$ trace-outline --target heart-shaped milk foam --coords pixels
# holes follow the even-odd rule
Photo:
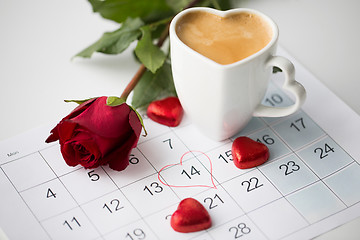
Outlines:
[[[236,167],[243,169],[252,168],[260,165],[264,163],[268,160],[269,156],[269,150],[265,144],[261,143],[253,140],[247,137],[239,137],[235,139],[232,145],[232,151],[233,161]]]
[[[260,16],[250,12],[232,12],[224,17],[219,16],[222,12],[217,10],[218,15],[206,11],[199,10],[183,15],[178,21],[175,28],[176,33],[181,41],[194,50],[206,57],[221,64],[230,64],[241,60],[263,49],[270,41],[272,37],[272,29],[268,23]]]
[[[196,200],[192,198],[186,198],[180,202],[176,211],[172,214],[171,219],[171,226],[175,231],[180,232],[186,233],[199,231],[207,229],[211,227],[211,219],[207,211],[201,203]]]
[[[170,97],[160,100],[154,101],[148,106],[147,113],[148,117],[154,121],[167,126],[174,127],[179,125],[182,119],[184,112],[179,100],[177,97]]]

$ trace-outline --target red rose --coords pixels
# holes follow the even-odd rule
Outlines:
[[[81,104],[68,115],[59,122],[56,127],[51,130],[51,135],[47,138],[46,142],[51,142],[59,140],[62,154],[66,162],[70,166],[75,166],[79,164],[86,168],[95,168],[99,166],[109,164],[110,168],[120,171],[125,169],[129,163],[129,156],[132,148],[136,147],[142,127],[140,120],[136,113],[125,103],[114,107],[106,105],[106,101],[107,97],[99,97],[87,101]]]

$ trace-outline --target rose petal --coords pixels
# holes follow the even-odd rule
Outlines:
[[[104,157],[108,159],[109,167],[114,170],[120,171],[125,169],[129,164],[129,157],[132,150],[135,147],[139,137],[133,134],[127,138],[127,140],[122,143],[121,147],[116,149]]]
[[[57,124],[50,132],[50,136],[44,141],[47,143],[53,142],[59,140],[59,135],[58,130],[59,124]]]
[[[66,141],[70,140],[73,136],[73,133],[75,129],[77,126],[78,125],[70,120],[66,120],[59,124],[58,127],[59,140],[60,144],[61,144]]]
[[[78,131],[77,131],[76,135],[72,140],[72,145],[75,152],[75,156],[79,163],[86,168],[95,168],[101,165],[102,165],[102,154],[98,147],[98,145],[94,139],[91,135],[91,133],[88,133],[82,129]]]
[[[133,148],[133,147],[137,140],[137,138],[135,135],[131,135],[121,146],[121,147],[116,149],[104,157],[105,158],[106,158],[110,168],[114,170],[120,171],[125,169],[129,164],[129,156]]]
[[[63,157],[67,165],[71,166],[75,166],[79,164],[78,160],[75,157],[75,152],[72,145],[72,142],[65,142],[64,144],[60,145],[60,149]]]
[[[109,154],[105,157],[107,160],[111,169],[119,171],[124,170],[129,164],[129,156],[133,148],[135,148],[139,139],[140,133],[141,135],[142,126],[140,122],[139,118],[135,112],[131,111],[129,115],[129,122],[131,126],[133,131],[130,135],[126,137],[124,142],[122,143],[121,148],[119,148]]]
[[[64,120],[73,118],[77,116],[87,109],[97,98],[93,98],[79,105],[64,118],[62,119]]]
[[[60,124],[61,125],[63,121],[73,118],[80,114],[87,109],[90,104],[96,100],[96,98],[93,98],[79,105],[69,114],[61,120],[59,124],[58,124],[50,131],[51,135],[44,141],[47,143],[48,143],[59,140],[59,134],[58,129]]]
[[[103,137],[112,138],[116,138],[125,135],[130,127],[129,124],[129,116],[130,110],[129,106],[125,103],[114,107],[106,105],[106,97],[99,98],[91,105],[81,114],[73,118],[72,121],[79,124],[83,127],[88,129],[95,134]]]
[[[142,130],[142,126],[139,118],[135,112],[133,111],[132,110],[129,114],[129,123],[132,128],[132,129],[134,133],[136,137],[137,135],[137,139],[134,143],[133,147],[136,147],[138,140]]]

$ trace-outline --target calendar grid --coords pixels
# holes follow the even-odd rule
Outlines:
[[[105,172],[109,177],[111,180],[117,187],[120,192],[122,192],[122,190],[120,188],[114,181],[109,174],[105,171]],[[141,216],[141,220],[144,220],[143,215],[142,217],[141,215],[136,208],[136,207],[131,204],[131,200],[130,202],[129,199],[127,199],[132,206],[139,215],[140,216]],[[150,229],[151,229],[147,222],[145,221],[144,221],[148,226]],[[126,199],[126,195],[124,193],[124,195]],[[113,231],[117,231],[115,230],[117,229],[113,230]]]
[[[259,129],[256,129],[248,134],[246,135],[248,136],[257,132],[259,132],[264,129],[270,127],[271,129],[271,125],[269,124],[268,124],[260,118],[259,119],[264,122],[265,126]],[[281,198],[282,198],[286,199],[284,195],[282,195],[282,196],[268,203],[253,210],[254,211],[258,209],[260,209],[266,205],[270,204],[273,202],[277,201]],[[255,169],[253,170],[254,172],[256,168],[266,179],[268,177],[263,173],[259,167],[255,167]],[[252,224],[256,226],[259,230],[260,229],[259,226],[257,226],[255,222],[250,219],[250,221],[252,221]],[[269,237],[263,232],[261,232],[266,239],[269,239]],[[284,157],[293,153],[296,153],[292,150],[293,151],[289,153],[284,156],[279,157],[279,158]],[[245,212],[244,215],[247,216],[251,211],[249,212]],[[276,186],[268,179],[271,184],[276,188]],[[274,123],[277,123],[281,121],[279,118],[279,120]],[[309,223],[303,216],[303,219]],[[275,159],[271,159],[274,161],[276,161],[276,157]],[[273,129],[274,134],[276,134],[276,133]],[[289,145],[289,149],[291,149]],[[241,208],[240,204],[239,207]],[[296,207],[295,210],[297,211]],[[227,180],[230,181],[232,180]],[[280,192],[278,189],[277,190]],[[230,195],[229,192],[228,194]],[[280,137],[279,135],[278,137]],[[245,174],[244,172],[243,174]],[[219,185],[221,185],[220,183]],[[237,216],[236,218],[238,218]],[[224,224],[226,224],[225,222]],[[290,232],[289,234],[291,234]],[[233,143],[233,140],[232,141]]]
[[[159,176],[159,172],[151,163],[141,151],[139,148],[139,151],[149,163],[154,169],[155,170],[157,175],[158,175],[158,177],[162,177],[160,176]],[[177,196],[180,201],[182,199],[174,192],[172,188],[170,188],[173,193]],[[166,182],[166,180],[164,179],[162,180]]]
[[[244,211],[244,216],[247,216],[247,214],[242,208],[235,200],[227,190],[222,186],[221,182],[217,180],[215,176],[212,177],[218,182],[217,187],[219,186],[228,194],[230,198],[232,198],[235,203],[238,207]],[[257,227],[263,236],[268,239],[267,237],[255,223],[249,218],[249,219],[253,225]],[[240,216],[236,216],[235,218],[228,221],[229,222],[242,216],[243,215],[238,215]],[[211,238],[214,239],[212,235],[210,233]],[[229,140],[232,142],[233,142],[230,138]],[[213,150],[214,149],[210,149],[209,151]],[[203,165],[206,169],[207,170],[208,170],[204,165]],[[197,160],[201,163],[202,165],[201,161]],[[227,223],[224,223],[221,225],[225,224]],[[224,146],[226,144],[225,142]],[[189,147],[188,150],[190,150]],[[209,231],[207,230],[206,230],[207,232]],[[186,145],[185,142],[184,144]]]
[[[41,152],[38,153],[43,157],[43,158],[45,161],[49,166],[56,176],[56,178],[60,180],[60,181],[63,185],[66,189],[66,187],[59,177],[56,174],[49,164],[48,164],[46,160],[41,154]],[[112,179],[109,174],[105,171],[105,172],[117,187],[119,191],[120,190],[121,192],[121,188],[118,186],[116,184]],[[219,184],[216,186],[220,186],[223,188],[220,182],[218,180]],[[77,201],[78,207],[80,207],[82,209],[80,204]],[[293,153],[297,154],[296,153],[293,149],[292,152]],[[352,163],[349,163],[349,164],[343,167],[344,168]],[[321,139],[326,137],[327,136],[322,136]],[[266,178],[266,175],[260,171]],[[283,195],[282,198],[285,198],[286,195]],[[320,179],[317,181],[321,181],[322,183],[322,180],[317,176]],[[158,170],[155,174],[159,174]],[[94,224],[92,222],[92,225],[96,228]],[[22,191],[25,191],[29,189],[26,189]],[[74,198],[75,202],[77,200],[72,196]],[[24,201],[26,205],[26,201],[24,199]],[[100,236],[101,236],[100,232],[98,232]],[[264,206],[260,206],[259,208],[263,207]],[[31,211],[30,207],[28,206],[30,210]],[[247,213],[243,214],[246,215],[247,215]],[[200,163],[202,162],[198,160]],[[20,193],[19,191],[19,195],[21,195]],[[228,193],[230,196],[232,195]],[[87,216],[89,219],[89,220],[91,219]],[[144,222],[147,224],[145,220]],[[69,194],[71,195],[70,191]],[[276,200],[273,201],[277,201],[277,198]],[[241,208],[240,204],[239,207]],[[86,215],[85,211],[84,214]],[[144,220],[143,218],[140,219]],[[304,189],[306,187],[305,185]],[[150,227],[150,225],[147,226]],[[265,233],[264,236],[266,236]],[[155,167],[154,169],[156,170]],[[11,183],[10,179],[9,180]],[[16,189],[15,186],[14,188]],[[336,195],[335,192],[334,194]],[[136,209],[135,206],[134,208]],[[255,225],[254,222],[253,224]],[[315,140],[314,142],[316,142]],[[310,143],[309,145],[311,145]],[[290,152],[289,154],[291,154]],[[49,181],[51,181],[50,179]],[[36,187],[35,185],[34,187]],[[274,187],[276,187],[275,185]],[[205,189],[204,191],[206,191]],[[229,221],[231,221],[230,219]],[[148,162],[148,159],[147,160]]]
[[[221,183],[220,183],[217,185],[222,187]],[[117,186],[117,188],[121,191],[120,187]],[[78,203],[77,203],[80,208],[81,208],[81,205]],[[46,161],[45,157],[44,159],[47,164],[49,164]],[[65,187],[64,183],[62,183],[64,186],[66,189],[66,185]],[[58,176],[56,177],[61,181]],[[319,177],[319,181],[323,181],[320,179]],[[281,196],[284,198],[285,198],[285,196]],[[106,174],[109,174],[106,172],[105,170]],[[108,175],[110,178],[110,179],[112,178]],[[262,174],[266,177],[263,173]],[[116,185],[115,181],[114,184]],[[26,188],[24,191],[27,190]],[[84,214],[86,215],[85,211]],[[295,153],[294,150],[293,153]],[[49,166],[50,168],[52,167],[50,166]],[[344,169],[346,167],[345,165]],[[243,214],[246,215],[246,214],[247,213]],[[145,223],[147,222],[145,221],[144,221]],[[40,151],[39,153],[41,154]],[[54,173],[56,174],[55,171]],[[71,194],[70,191],[69,193]],[[228,194],[230,195],[229,192]],[[75,198],[74,200],[76,201]],[[24,201],[26,204],[25,200]],[[263,206],[259,207],[260,208]],[[143,217],[142,219],[144,220]],[[266,236],[265,233],[264,235]],[[322,138],[324,138],[323,136]],[[274,201],[276,201],[275,199]],[[239,207],[241,207],[240,205]],[[158,175],[158,172],[157,173]],[[19,193],[20,195],[20,192]]]
[[[92,225],[94,229],[96,229],[97,232],[100,236],[100,233],[96,226],[95,226],[91,220],[84,211],[81,207],[81,205],[79,203],[74,197],[71,193],[72,192],[69,192],[67,188],[56,173],[49,164],[46,160],[41,153],[40,151],[39,153],[40,155],[44,160],[48,166],[55,175],[56,177],[64,187],[72,198],[76,203],[78,208],[80,208],[83,213],[88,219]]]
[[[13,187],[17,192],[19,196],[27,207],[31,213],[38,222],[40,223],[36,217],[34,213],[31,209],[28,204],[21,195],[20,193],[15,187],[13,183],[9,177],[8,177],[6,173],[3,169],[4,168],[0,167],[2,171]],[[48,236],[50,237],[49,233],[43,228],[45,227],[41,226],[44,231],[47,235]],[[16,161],[15,159],[14,161]]]
[[[317,175],[316,172],[315,172],[306,164],[306,160],[305,162],[300,156],[298,156],[296,152],[295,153],[304,164],[308,166],[308,167],[313,173],[315,175],[318,177],[320,182],[324,184],[324,185],[328,187],[327,185],[320,176]],[[346,206],[347,206],[339,196],[337,196],[337,194],[329,188],[328,188],[339,200],[340,201]],[[354,161],[349,163],[343,167],[344,168],[349,165],[353,163]],[[333,173],[331,174],[333,174],[341,170],[342,168],[340,169],[339,169]],[[325,138],[327,136],[329,136],[327,135],[325,136],[323,137]]]
[[[262,232],[260,228],[256,225],[256,223],[252,221],[250,217],[249,218],[248,213],[243,210],[244,212],[244,214],[243,215],[248,217],[251,222],[252,225],[256,226],[256,227],[261,233],[264,237],[268,239],[265,233]],[[236,203],[241,210],[242,208],[236,201],[230,193],[225,190],[227,189],[223,188],[224,187],[220,184],[219,184],[224,190],[233,200]],[[229,222],[234,220],[242,216],[242,215],[236,217],[235,218],[228,221]],[[221,225],[227,224],[225,223]],[[222,225],[218,226],[219,227]]]
[[[319,125],[305,111],[301,110],[291,116],[273,119],[263,118],[253,118],[245,129],[235,136],[222,142],[214,142],[201,135],[186,117],[179,127],[174,128],[163,126],[153,122],[144,115],[144,121],[150,136],[146,138],[140,138],[138,146],[132,151],[128,168],[121,172],[116,172],[105,166],[95,169],[85,169],[79,166],[71,168],[65,164],[60,153],[58,144],[51,144],[4,162],[0,166],[2,172],[49,239],[102,239],[106,240],[119,239],[133,240],[152,239],[235,239],[240,236],[246,240],[248,236],[257,239],[283,239],[302,231],[315,224],[319,224],[325,219],[330,219],[360,203],[360,194],[350,189],[360,188],[360,164]],[[213,219],[213,227],[204,231],[190,234],[179,234],[170,228],[170,217],[180,201],[187,197],[193,197],[203,204]],[[237,169],[232,162],[231,145],[238,136],[247,136],[268,146],[271,158],[263,165],[250,169]],[[275,84],[271,84],[266,96],[280,107],[293,103]],[[276,224],[283,226],[275,232]]]

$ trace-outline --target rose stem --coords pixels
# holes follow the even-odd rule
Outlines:
[[[142,63],[139,68],[133,77],[124,90],[120,97],[126,101],[127,98],[130,93],[135,87],[141,78],[142,76],[146,71],[146,68]],[[162,33],[157,43],[157,47],[161,47],[167,38],[168,37],[170,21]],[[194,6],[202,0],[194,0],[188,4],[184,9],[186,9]]]

